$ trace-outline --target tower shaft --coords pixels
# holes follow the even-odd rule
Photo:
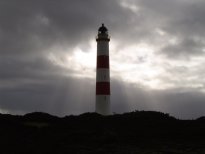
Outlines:
[[[96,112],[103,115],[109,115],[110,113],[110,79],[109,60],[109,41],[110,41],[107,31],[108,33],[107,28],[102,25],[102,27],[100,27],[98,31],[98,35],[96,39],[97,43],[97,60],[96,79]]]

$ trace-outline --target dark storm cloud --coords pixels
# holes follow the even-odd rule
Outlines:
[[[94,109],[94,90],[95,85],[92,80],[84,79],[76,79],[59,77],[57,78],[51,77],[49,80],[39,84],[32,84],[30,83],[24,84],[15,88],[3,90],[0,89],[1,105],[1,109],[8,110],[13,113],[22,114],[27,113],[33,111],[41,111],[46,112],[57,115],[62,116],[69,114],[79,114],[85,112],[92,112]],[[179,118],[196,118],[205,114],[204,111],[205,104],[204,103],[205,95],[202,93],[198,93],[194,91],[185,91],[178,89],[165,90],[161,91],[153,90],[148,90],[136,85],[127,84],[121,81],[112,80],[111,84],[112,96],[111,100],[112,104],[112,113],[120,113],[127,112],[135,110],[151,110],[165,112],[175,116]]]
[[[42,73],[46,71],[51,73],[51,72],[55,73],[59,69],[55,69],[53,65],[52,67],[51,63],[45,59],[40,57],[36,58],[26,57],[19,57],[13,56],[11,57],[0,57],[0,65],[1,75],[1,79],[24,78],[34,78],[42,75]],[[36,72],[38,71],[43,71],[43,72]]]
[[[204,117],[205,113],[205,103],[204,105],[205,94],[200,92],[198,92],[194,89],[188,89],[190,90],[185,89],[175,88],[164,90],[152,90],[142,87],[139,85],[127,84],[117,83],[115,82],[112,87],[112,89],[116,94],[116,92],[120,94],[117,98],[118,98],[116,101],[114,97],[112,101],[113,109],[113,110],[117,112],[121,112],[137,110],[151,110],[165,112],[170,114],[178,118],[189,119],[191,119],[199,117],[203,115]],[[121,106],[125,108],[122,110]],[[121,93],[118,92],[121,91]],[[117,105],[120,104],[120,106]],[[118,87],[120,86],[121,88]],[[126,103],[129,102],[128,104]]]
[[[205,115],[205,103],[204,105],[205,94],[200,92],[198,92],[194,89],[187,89],[175,88],[164,90],[152,90],[139,86],[141,85],[137,85],[115,82],[117,81],[113,81],[112,84],[112,89],[114,92],[112,93],[113,97],[112,103],[114,112],[121,112],[137,110],[149,110],[165,112],[170,114],[178,118],[189,119],[200,117],[200,116]],[[126,103],[129,102],[128,104]],[[123,111],[122,109],[123,106]]]
[[[147,0],[140,0],[136,2],[142,9],[142,14],[144,13],[147,17],[152,27],[149,31],[153,31],[157,27],[164,31],[169,37],[163,41],[164,47],[161,52],[169,57],[169,56],[177,58],[179,55],[179,58],[192,56],[194,55],[198,56],[203,53],[205,38],[204,39],[205,29],[205,21],[204,17],[205,11],[204,6],[205,8],[205,2],[201,0],[192,1],[192,0],[183,1],[177,0],[170,1],[168,0],[155,0],[151,1]],[[179,42],[175,44],[170,44],[169,41],[170,37],[176,38]],[[150,39],[154,40],[157,39],[156,34],[155,37]]]
[[[67,76],[73,73],[73,69],[66,69],[53,64],[47,57],[50,52],[54,52],[58,55],[63,51],[53,50],[51,51],[52,47],[58,46],[63,49],[68,53],[72,52],[74,47],[88,48],[89,40],[94,40],[96,35],[98,26],[103,22],[107,25],[112,39],[117,45],[116,51],[141,42],[157,46],[164,46],[157,54],[163,54],[169,59],[203,55],[205,26],[205,2],[201,0],[192,1],[188,0],[129,0],[125,1],[113,0],[104,1],[100,0],[60,0],[56,1],[46,0],[0,0],[0,109],[7,110],[12,113],[25,113],[35,111],[43,111],[58,115],[73,114],[79,114],[83,112],[94,111],[94,101],[95,81],[90,79]],[[205,95],[197,90],[184,89],[181,93],[181,89],[174,89],[161,91],[155,90],[150,90],[138,84],[129,84],[118,79],[112,79],[111,85],[112,91],[112,108],[113,112],[120,112],[131,111],[136,109],[143,110],[157,110],[167,112],[179,117],[188,118],[200,116],[205,114],[203,100],[205,99]],[[186,72],[189,68],[174,68],[170,66],[165,69],[173,74]],[[160,79],[177,84],[179,82],[165,75]],[[157,28],[165,32],[165,37],[155,33]],[[179,41],[175,44],[170,44],[169,40],[173,37]],[[200,68],[200,72],[195,70],[192,72],[203,74],[205,68]],[[129,6],[136,6],[136,10]]]
[[[93,38],[96,34],[96,27],[102,22],[107,23],[111,32],[113,39],[119,41],[119,44],[130,45],[128,44],[144,41],[148,41],[153,43],[159,39],[154,32],[156,28],[160,28],[170,35],[179,38],[180,42],[187,42],[186,38],[193,40],[200,40],[204,43],[204,31],[205,23],[203,15],[205,3],[199,0],[195,2],[191,1],[183,1],[175,0],[171,1],[167,0],[152,0],[154,1],[145,0],[127,1],[128,4],[139,6],[139,11],[134,12],[120,5],[121,1],[112,0],[110,1],[98,1],[90,0],[85,2],[80,0],[72,1],[68,0],[52,1],[43,0],[31,1],[22,0],[18,1],[2,0],[0,3],[0,8],[1,12],[0,17],[0,34],[1,54],[13,52],[11,54],[22,52],[26,53],[33,52],[42,52],[49,47],[56,45],[67,46],[71,48],[77,45],[87,44],[87,40]],[[164,43],[168,49],[173,48],[175,55],[181,55],[181,52],[189,55],[190,51],[186,50],[187,53],[180,49],[186,48],[187,43],[181,43],[174,46],[170,45],[167,39]],[[170,50],[163,50],[163,53],[169,55]],[[201,43],[199,47],[201,51]],[[175,53],[178,48],[179,50]]]
[[[84,42],[96,35],[96,27],[103,22],[109,23],[114,25],[125,19],[129,21],[129,15],[125,10],[123,11],[117,1],[113,0],[107,2],[91,0],[87,1],[77,0],[73,1],[69,0],[52,1],[44,0],[29,1],[23,0],[18,1],[2,0],[0,3],[0,27],[1,37],[0,41],[1,45],[1,54],[6,53],[12,52],[12,54],[22,52],[26,53],[31,52],[41,52],[48,47],[54,45],[58,44],[71,47],[75,46]]]
[[[84,79],[82,80],[64,77],[50,77],[42,83],[32,83],[30,82],[22,84],[17,87],[13,87],[9,89],[0,89],[1,104],[0,105],[1,109],[8,110],[12,111],[12,113],[20,113],[22,114],[33,111],[40,111],[47,112],[58,115],[75,114],[79,114],[83,112],[94,111],[94,106],[93,102],[94,84],[88,79]],[[83,88],[86,87],[86,91],[85,88]]]
[[[200,56],[204,56],[204,48],[205,46],[204,41],[198,40],[194,40],[194,38],[185,38],[175,44],[168,45],[161,50],[161,52],[165,53],[169,58],[175,58],[177,57],[185,59],[189,58],[189,56],[195,56],[199,55]]]
[[[76,1],[66,0],[55,1],[41,0],[30,1],[24,0],[17,1],[3,0],[0,3],[0,65],[0,91],[1,89],[0,105],[1,109],[5,109],[14,113],[18,111],[23,113],[38,110],[46,111],[61,115],[64,113],[81,113],[87,111],[91,111],[87,108],[94,106],[88,103],[93,103],[94,100],[90,101],[94,93],[95,92],[89,93],[86,88],[92,87],[94,91],[93,85],[87,85],[87,79],[77,79],[70,77],[62,80],[62,75],[66,72],[68,74],[72,74],[72,70],[64,69],[52,64],[46,57],[49,52],[49,49],[53,46],[57,46],[69,48],[66,52],[71,52],[72,48],[80,45],[84,47],[88,44],[88,40],[92,38],[94,40],[98,26],[103,22],[105,22],[115,26],[122,22],[123,19],[129,20],[129,11],[122,9],[118,2],[114,0],[105,2],[92,0],[87,1],[75,0]],[[55,105],[50,111],[49,108],[53,104]],[[65,110],[64,105],[68,105]],[[55,99],[51,98],[55,95]],[[59,51],[51,51],[55,52]]]
[[[164,110],[162,111],[167,112],[179,118],[190,119],[196,118],[205,115],[204,111],[205,107],[204,101],[205,97],[204,93],[198,92],[195,89],[187,91],[187,89],[174,89],[170,90],[166,90],[160,93],[159,93],[161,97],[159,99],[160,105],[159,110]]]

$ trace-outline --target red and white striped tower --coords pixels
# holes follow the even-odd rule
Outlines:
[[[109,115],[110,113],[110,79],[109,60],[109,44],[110,38],[108,34],[108,29],[102,23],[102,25],[98,30],[98,34],[96,39],[97,43],[97,61],[96,80],[96,112],[103,115]]]

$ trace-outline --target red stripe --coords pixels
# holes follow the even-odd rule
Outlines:
[[[99,55],[101,56],[97,56],[97,68],[109,68],[109,56],[103,55]]]
[[[96,95],[110,95],[110,83],[108,82],[97,82],[96,85]]]

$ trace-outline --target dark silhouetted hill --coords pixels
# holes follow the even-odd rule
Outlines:
[[[131,113],[117,114],[109,116],[104,116],[94,113],[85,113],[78,116],[68,116],[61,118],[40,112],[30,113],[23,116],[17,116],[6,114],[0,114],[0,145],[2,154],[24,153],[28,154],[47,153],[64,154],[62,153],[81,154],[94,153],[130,154],[139,153],[148,154],[180,154],[184,153],[189,154],[205,154],[205,144],[204,140],[205,136],[205,117],[202,117],[195,120],[179,120],[166,114],[160,112],[146,111],[136,111]]]

